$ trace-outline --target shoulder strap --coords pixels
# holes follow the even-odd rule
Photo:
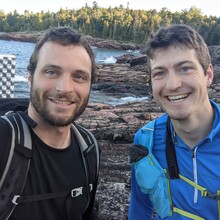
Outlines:
[[[76,126],[72,124],[72,128],[79,144],[81,151],[87,179],[88,185],[70,190],[59,192],[55,192],[44,194],[35,195],[29,196],[21,196],[26,179],[29,167],[31,156],[32,145],[30,132],[28,127],[26,123],[19,114],[9,114],[2,117],[10,124],[12,131],[12,138],[11,147],[7,163],[0,182],[0,195],[6,195],[1,197],[0,202],[1,202],[0,209],[0,219],[5,219],[10,215],[17,204],[24,202],[41,201],[39,200],[51,199],[66,196],[71,193],[71,197],[76,197],[86,192],[91,192],[94,187],[90,181],[97,180],[99,168],[99,163],[100,157],[99,150],[99,146],[95,138],[91,132],[84,128],[80,126]],[[95,149],[96,157],[96,169],[92,179],[89,177],[91,177],[89,168],[91,164],[89,162],[94,162],[93,158],[88,162],[86,157],[92,149]],[[86,137],[88,144],[82,136],[80,132],[83,132]],[[25,157],[22,155],[25,155],[27,159],[21,158],[19,157]],[[10,183],[10,186],[7,185]]]
[[[138,138],[139,138],[139,144],[133,144],[129,146],[129,153],[130,163],[134,163],[139,161],[143,158],[147,156],[149,154],[151,155],[152,153],[153,141],[154,127],[155,121],[152,121],[147,124],[143,126],[140,130]]]
[[[20,196],[23,190],[27,175],[29,167],[31,157],[32,153],[32,145],[30,133],[29,129],[26,123],[19,114],[9,114],[1,117],[8,122],[11,127],[12,135],[11,148],[9,152],[8,160],[7,162],[0,181],[0,191],[1,199],[0,197],[1,202],[0,209],[0,219],[6,219],[12,212],[16,205],[14,201],[15,196]]]
[[[151,121],[147,124],[141,128],[139,140],[140,144],[146,147],[151,155],[152,151],[153,143],[153,138],[154,130],[155,120],[154,120],[152,121]]]
[[[91,132],[84,128],[83,127],[72,124],[72,128],[80,147],[86,175],[87,180],[87,184],[86,186],[82,186],[70,190],[66,190],[57,192],[52,192],[44,194],[38,194],[26,196],[15,196],[13,201],[17,203],[16,204],[29,202],[46,200],[50,199],[54,199],[60,197],[66,197],[69,195],[73,198],[92,191],[94,186],[92,180],[94,181],[96,180],[98,176],[99,162],[99,147],[97,142]],[[96,168],[96,172],[92,175],[91,175],[92,170],[88,169],[94,164],[93,156],[90,161],[88,157],[90,151],[95,148],[96,152],[96,161],[95,161],[97,164]],[[83,132],[84,135],[82,136],[81,132]],[[85,140],[84,138],[85,135]],[[91,176],[93,177],[92,179]]]
[[[87,178],[88,179],[89,179],[88,174],[87,166],[88,166],[86,163],[85,156],[91,149],[95,148],[96,156],[96,177],[98,177],[99,167],[100,161],[99,146],[96,139],[92,133],[88,130],[84,128],[83,127],[78,125],[77,127],[73,124],[72,123],[72,128],[79,144],[80,146],[81,151],[84,165],[85,167]],[[87,144],[86,142],[84,138],[83,138],[81,133],[79,132],[82,131],[87,140]]]
[[[175,179],[179,178],[179,170],[177,161],[176,156],[175,147],[172,140],[170,128],[170,117],[168,117],[166,125],[167,134],[166,139],[166,157],[168,166],[169,176],[171,179]]]
[[[168,117],[166,124],[167,135],[166,138],[166,156],[168,167],[169,175],[171,179],[174,179],[179,178],[179,171],[176,156],[175,148],[171,137],[170,124],[170,117]],[[140,144],[141,144],[147,148],[150,154],[152,153],[153,141],[153,135],[154,131],[155,119],[147,124],[141,129],[140,140]]]

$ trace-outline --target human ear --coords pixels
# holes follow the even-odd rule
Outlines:
[[[33,77],[30,73],[28,76],[28,86],[31,87],[32,79],[33,81]]]
[[[209,64],[209,65],[206,72],[207,82],[207,87],[211,87],[210,86],[212,83],[214,76],[213,68],[212,64]]]

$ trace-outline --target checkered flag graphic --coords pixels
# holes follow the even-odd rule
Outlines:
[[[14,96],[14,86],[15,68],[15,59],[16,59],[14,55],[1,55],[0,53],[0,98],[13,98]]]

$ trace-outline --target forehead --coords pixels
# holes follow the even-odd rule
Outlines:
[[[160,65],[165,66],[173,64],[184,61],[188,61],[197,63],[199,62],[198,59],[195,49],[192,49],[184,47],[178,47],[170,46],[172,47],[156,49],[154,52],[152,59],[150,60],[151,66],[152,69],[155,66]]]
[[[62,59],[63,63],[65,60],[69,62],[72,61],[70,62],[82,61],[91,63],[91,60],[89,55],[85,48],[81,45],[69,44],[71,45],[62,45],[58,43],[54,42],[46,42],[41,48],[39,52],[38,59],[38,61],[45,62],[48,60],[54,60],[54,62],[59,60],[60,62]]]
[[[75,72],[73,71],[77,71],[88,72],[90,75],[92,72],[92,62],[90,57],[85,48],[81,45],[77,45],[73,44],[67,45],[64,46],[58,43],[52,42],[46,42],[41,48],[38,55],[37,65],[36,67],[36,71],[41,71],[50,66],[58,67],[64,71]]]
[[[55,53],[60,53],[64,52],[67,53],[67,52],[71,53],[71,50],[75,55],[75,51],[83,51],[88,54],[86,50],[82,45],[74,44],[63,45],[57,42],[51,41],[47,41],[49,42],[45,42],[40,49],[39,52],[40,55],[48,55],[52,56],[57,54]]]

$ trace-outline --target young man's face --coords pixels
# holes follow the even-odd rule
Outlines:
[[[32,105],[31,117],[37,121],[42,120],[52,125],[63,126],[70,124],[72,121],[84,111],[87,105],[89,97],[91,85],[91,78],[92,64],[89,56],[84,47],[75,45],[63,46],[54,42],[47,42],[42,47],[39,53],[37,66],[33,76],[29,76],[29,80],[31,84],[31,101]]]
[[[210,104],[208,98],[208,92],[207,88],[211,85],[213,77],[213,73],[212,66],[210,65],[205,75],[202,67],[199,62],[194,49],[184,49],[180,47],[170,47],[166,49],[158,49],[155,53],[153,58],[151,61],[151,72],[153,95],[155,100],[168,115],[172,118],[178,120],[182,120],[197,115],[201,115],[206,113],[205,111]]]

